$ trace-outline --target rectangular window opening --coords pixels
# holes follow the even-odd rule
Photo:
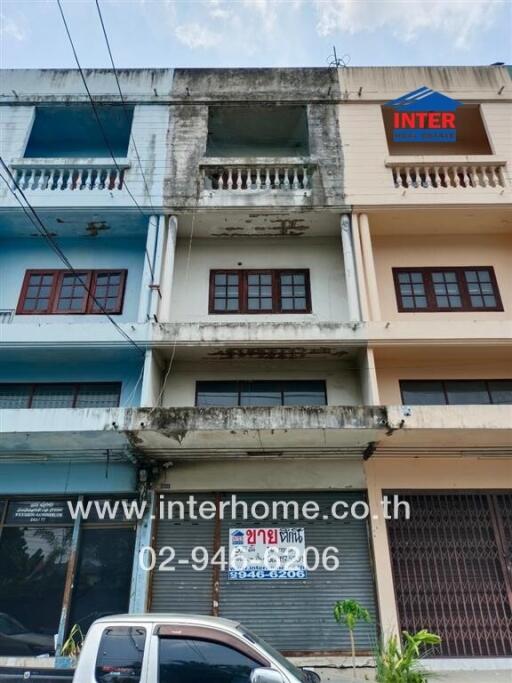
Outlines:
[[[497,379],[495,380],[400,380],[400,386],[403,405],[461,405],[512,404],[512,379]]]
[[[0,384],[0,409],[59,408],[118,407],[120,402],[121,383],[114,382],[110,383],[46,383],[30,384],[4,383]]]
[[[322,380],[257,380],[253,381],[196,381],[196,407],[219,407],[258,406],[262,407],[277,406],[304,406],[327,405],[326,383]]]

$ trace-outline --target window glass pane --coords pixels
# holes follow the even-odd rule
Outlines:
[[[128,609],[135,534],[134,528],[126,527],[122,528],[83,528],[80,541],[80,554],[73,592],[70,624],[79,624],[84,634],[95,619],[117,613],[126,613]]]
[[[436,303],[439,308],[461,308],[462,304],[459,287],[457,282],[456,273],[451,271],[446,271],[444,272],[436,272],[432,273],[432,279],[434,283],[434,290],[436,298]]]
[[[14,409],[19,408],[29,408],[29,400],[31,389],[31,385],[15,384],[0,384],[0,409],[6,409],[10,408]]]
[[[84,308],[87,291],[86,286],[88,282],[88,274],[84,272],[75,274],[65,274],[62,279],[61,286],[58,296],[57,310],[61,312],[69,311],[72,312],[79,312]]]
[[[118,312],[122,294],[121,272],[115,272],[97,274],[94,290],[94,297],[91,304],[91,312],[95,313],[110,312]]]
[[[235,311],[239,310],[239,301],[238,274],[215,273],[214,298],[214,311],[218,312]]]
[[[283,405],[309,406],[318,405],[326,405],[326,396],[325,383],[322,381],[288,381],[283,383]]]
[[[249,311],[259,311],[263,310],[268,311],[272,311],[272,289],[271,285],[272,277],[270,274],[262,273],[251,273],[247,275],[248,289],[248,294],[247,307]]]
[[[296,273],[291,276],[291,287],[288,283],[288,276],[282,275],[280,281],[281,310],[284,312],[287,311],[305,311],[307,306],[306,300],[305,277],[304,273]]]
[[[492,403],[497,404],[512,404],[512,380],[489,380],[488,385],[492,400]]]
[[[252,670],[260,666],[257,662],[236,650],[219,643],[203,640],[159,638],[159,683],[231,683],[249,683]]]
[[[492,281],[491,282],[490,271],[486,270],[480,270],[476,271],[466,271],[464,273],[470,298],[471,304],[474,308],[496,308],[497,302]]]
[[[138,683],[140,679],[146,638],[146,632],[144,628],[135,626],[131,627],[118,626],[105,629],[101,639],[96,663],[95,678],[98,683]]]
[[[445,381],[446,390],[448,397],[448,402],[451,404],[486,404],[490,403],[490,397],[486,385],[484,381],[455,380]]]
[[[269,381],[256,381],[254,382],[243,382],[241,387],[240,398],[240,405],[245,406],[278,406],[282,405],[281,388],[281,383]]]
[[[30,312],[34,311],[41,312],[46,312],[49,307],[51,291],[51,285],[53,281],[53,275],[33,274],[29,276],[28,285],[22,307],[23,312]]]
[[[116,383],[108,384],[81,384],[78,388],[78,394],[76,400],[75,407],[79,408],[96,407],[115,407],[119,405],[120,384]]]
[[[407,309],[426,308],[426,295],[423,280],[423,273],[413,271],[411,272],[402,272],[398,274],[399,286],[399,290],[402,308]]]
[[[4,622],[3,626],[8,631],[0,633],[0,655],[33,656],[45,654],[54,655],[54,636],[58,631],[62,605],[63,594],[71,541],[71,528],[5,527],[0,538],[0,615]]]
[[[196,383],[196,405],[199,407],[215,406],[220,407],[232,407],[238,405],[238,383],[229,381],[201,381]]]
[[[46,384],[44,385],[35,385],[32,400],[31,408],[68,408],[73,407],[76,388],[73,384]]]
[[[406,405],[441,405],[446,404],[446,400],[442,382],[430,380],[409,380],[400,382],[403,403]]]

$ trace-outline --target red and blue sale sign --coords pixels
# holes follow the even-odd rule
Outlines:
[[[393,142],[444,142],[448,143],[457,141],[457,132],[456,109],[461,106],[460,102],[424,86],[414,91],[388,102],[384,106],[393,108]]]

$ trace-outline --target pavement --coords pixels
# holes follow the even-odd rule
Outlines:
[[[512,669],[507,670],[492,670],[480,671],[476,670],[466,671],[447,671],[437,672],[430,674],[429,682],[434,683],[512,683]],[[375,683],[375,678],[373,669],[357,669],[357,678],[353,679],[350,671],[331,668],[314,668],[321,675],[322,683]]]

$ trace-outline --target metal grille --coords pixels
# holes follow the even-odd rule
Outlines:
[[[503,502],[500,510],[491,496],[485,494],[431,495],[416,494],[400,496],[411,506],[411,519],[389,520],[388,529],[397,603],[401,628],[412,632],[425,628],[442,636],[442,644],[433,654],[440,656],[507,656],[512,654],[512,608],[507,591],[510,578],[507,574],[503,554],[502,529],[512,521],[504,518],[503,510],[511,507],[512,495],[502,496]]]
[[[297,501],[299,505],[308,500],[316,501],[321,508],[320,519],[313,521],[282,521],[281,525],[306,527],[306,546],[316,546],[321,553],[328,546],[339,548],[340,568],[333,573],[320,569],[310,572],[306,580],[256,581],[228,581],[227,572],[220,572],[220,586],[217,593],[214,589],[215,574],[210,569],[202,572],[195,571],[189,566],[173,564],[177,569],[170,573],[154,572],[151,605],[152,612],[175,611],[208,614],[218,612],[220,616],[239,621],[285,652],[350,652],[348,633],[334,622],[332,612],[334,601],[349,598],[357,599],[373,616],[373,624],[358,626],[356,634],[356,643],[361,653],[374,651],[376,641],[376,609],[366,521],[353,519],[341,520],[323,519],[324,514],[330,517],[331,507],[335,501],[344,500],[349,504],[364,497],[362,494],[341,492],[323,493],[276,492],[271,494],[260,493],[237,495],[237,500],[246,502],[264,501],[269,504],[276,500]],[[190,556],[191,547],[203,544],[210,552],[221,543],[229,557],[229,528],[234,527],[261,527],[278,526],[281,520],[270,521],[231,521],[228,516],[221,522],[220,537],[215,539],[216,522],[162,521],[158,523],[155,548],[157,552],[162,545],[170,545],[176,549],[176,559]],[[213,599],[218,599],[218,610],[213,607]],[[195,497],[200,500],[215,500],[211,497]],[[168,496],[174,500],[184,498],[179,496]]]

